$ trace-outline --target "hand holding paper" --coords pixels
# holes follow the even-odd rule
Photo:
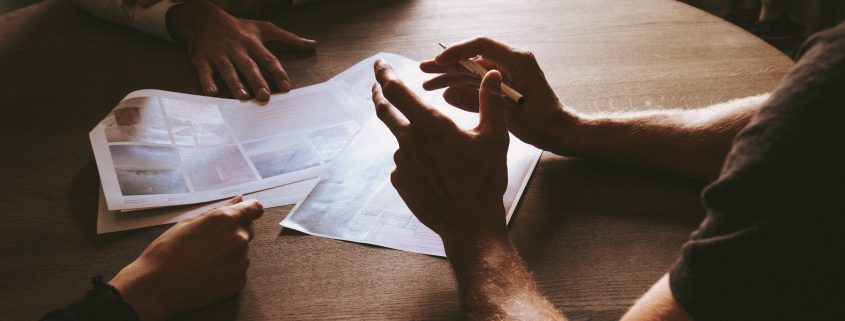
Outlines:
[[[482,81],[479,98],[480,121],[476,128],[467,130],[461,129],[448,117],[423,102],[399,79],[390,66],[382,60],[377,60],[374,67],[378,84],[373,86],[373,97],[376,113],[397,139],[400,148],[394,154],[396,168],[391,175],[391,181],[404,201],[419,220],[438,234],[443,240],[448,253],[450,242],[464,243],[500,236],[506,232],[505,210],[502,198],[507,186],[508,176],[507,167],[508,135],[505,114],[506,97],[500,92],[501,76],[498,71],[488,72]]]

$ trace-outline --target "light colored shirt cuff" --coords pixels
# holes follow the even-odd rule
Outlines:
[[[145,9],[138,7],[134,12],[133,23],[132,21],[131,26],[144,33],[156,36],[165,39],[173,41],[173,39],[168,31],[166,19],[168,10],[179,3],[168,0],[164,0]]]
[[[163,0],[155,4],[148,8],[143,8],[135,4],[129,5],[124,5],[122,0],[72,0],[95,16],[111,22],[127,26],[148,34],[160,37],[164,39],[173,40],[167,30],[166,18],[168,10],[178,3],[171,0]]]

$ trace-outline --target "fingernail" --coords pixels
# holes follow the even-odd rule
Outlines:
[[[259,92],[263,95],[269,97],[271,93],[270,94],[270,90],[266,87],[261,87],[260,89],[259,87]]]
[[[209,95],[214,95],[216,93],[217,89],[213,86],[210,86],[206,88],[206,94]]]
[[[249,97],[249,96],[245,89],[241,88],[240,87],[237,91],[237,94],[240,99],[248,99]]]
[[[289,81],[285,80],[281,80],[279,83],[280,90],[281,90],[284,92],[286,92],[290,90],[291,89],[291,85]]]

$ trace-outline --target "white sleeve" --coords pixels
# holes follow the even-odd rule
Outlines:
[[[178,3],[168,0],[163,0],[147,8],[143,8],[137,5],[124,5],[122,0],[72,0],[77,4],[94,15],[104,20],[134,28],[144,33],[173,41],[166,27],[166,15],[169,9]]]

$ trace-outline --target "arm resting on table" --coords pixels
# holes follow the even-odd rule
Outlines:
[[[573,156],[593,158],[616,163],[633,165],[664,170],[697,179],[712,180],[717,177],[735,136],[748,122],[751,117],[768,98],[769,94],[762,94],[697,109],[685,110],[662,110],[586,115],[578,115],[578,124],[571,129],[579,139],[574,153],[564,153]]]

